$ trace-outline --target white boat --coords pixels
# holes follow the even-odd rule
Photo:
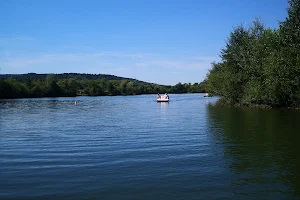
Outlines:
[[[169,102],[169,99],[167,98],[157,98],[157,102]]]
[[[210,96],[207,92],[206,94],[205,92],[204,97],[210,97]]]
[[[167,93],[164,94],[166,95],[160,96],[159,92],[157,95],[157,102],[169,102],[169,97]]]

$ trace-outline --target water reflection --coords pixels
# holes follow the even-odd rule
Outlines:
[[[161,116],[166,116],[167,112],[168,112],[169,102],[157,102],[157,106],[160,112]]]
[[[300,148],[297,142],[300,138],[300,114],[298,111],[286,110],[266,110],[246,108],[232,108],[215,105],[207,105],[208,126],[211,136],[215,139],[217,144],[223,148],[225,158],[228,162],[228,168],[236,175],[232,179],[232,184],[236,186],[239,194],[267,194],[272,198],[280,198],[280,195],[287,195],[300,197],[300,160],[298,154]]]
[[[160,106],[165,108],[168,107],[169,103],[170,102],[157,102]]]

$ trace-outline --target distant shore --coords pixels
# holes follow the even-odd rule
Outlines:
[[[182,84],[180,82],[173,86],[167,85],[162,85],[141,81],[134,79],[119,77],[112,75],[94,74],[78,74],[74,73],[56,74],[42,74],[28,73],[30,74],[6,75],[0,75],[0,99],[28,98],[51,97],[63,97],[86,96],[115,96],[147,94],[168,93],[203,93],[207,92],[207,84],[206,80],[199,83],[186,83]]]

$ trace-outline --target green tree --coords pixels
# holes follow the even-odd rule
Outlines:
[[[184,86],[180,81],[179,83],[177,83],[174,87],[174,92],[179,93],[186,93],[187,92],[185,87]]]

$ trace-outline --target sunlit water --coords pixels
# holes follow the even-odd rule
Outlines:
[[[300,197],[300,149],[299,145],[300,123],[300,111],[284,110],[262,110],[258,109],[221,107],[215,105],[217,98],[204,98],[202,94],[184,94],[180,95],[170,94],[170,103],[157,103],[154,95],[102,97],[51,98],[12,100],[0,100],[0,199],[215,199],[219,198],[236,199],[292,199]]]

